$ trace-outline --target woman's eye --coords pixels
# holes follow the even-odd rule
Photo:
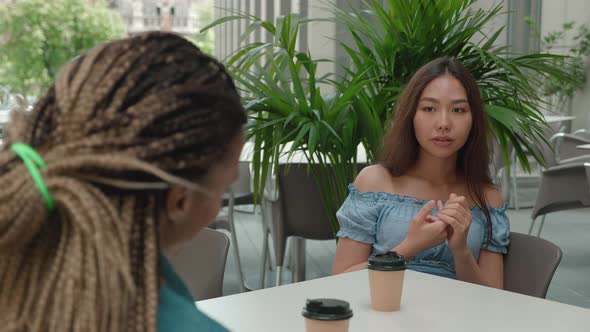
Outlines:
[[[464,113],[465,111],[465,109],[461,108],[457,108],[453,109],[453,112],[458,113]]]
[[[432,107],[425,107],[422,109],[426,112],[433,112],[434,110],[434,108]]]

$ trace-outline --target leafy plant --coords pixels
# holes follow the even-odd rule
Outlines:
[[[207,30],[207,31],[191,34],[186,37],[190,40],[204,52],[208,54],[213,54],[215,50],[214,49],[214,34],[213,30]],[[193,10],[198,18],[198,23],[207,25],[211,23],[214,19],[214,12],[213,14],[214,5],[212,0],[201,1],[200,6],[194,6]]]
[[[243,41],[257,28],[261,28],[273,36],[273,40],[267,43],[257,42],[246,45],[225,61],[236,82],[244,91],[245,106],[251,118],[248,132],[255,145],[253,161],[255,192],[262,192],[270,169],[278,169],[279,158],[292,155],[297,152],[304,154],[311,172],[319,187],[334,230],[338,227],[335,212],[346,196],[346,184],[356,176],[357,147],[371,130],[382,132],[383,124],[377,121],[372,128],[361,126],[364,122],[351,106],[357,92],[362,89],[370,79],[350,79],[347,85],[335,85],[330,76],[319,76],[317,71],[318,63],[325,60],[314,60],[310,53],[297,51],[296,44],[301,25],[309,23],[295,14],[277,17],[276,24],[251,16],[240,15],[223,18],[211,26],[233,19],[246,19],[250,21],[247,31],[241,37]],[[323,93],[322,85],[334,85],[334,93]]]
[[[319,76],[317,70],[318,62],[331,60],[314,59],[310,53],[296,50],[297,39],[301,26],[314,20],[302,19],[294,14],[278,17],[275,23],[234,11],[213,23],[205,29],[233,20],[248,20],[248,26],[240,41],[247,40],[248,35],[257,29],[262,29],[273,38],[267,43],[257,42],[245,44],[226,60],[226,64],[243,91],[246,107],[251,119],[248,132],[255,145],[253,160],[255,191],[261,194],[269,169],[276,169],[280,157],[300,152],[305,155],[314,178],[318,184],[334,230],[339,229],[335,214],[345,197],[347,185],[357,174],[356,156],[359,143],[365,147],[368,162],[374,162],[394,104],[413,73],[424,64],[440,56],[453,56],[462,61],[477,79],[486,103],[486,108],[492,128],[508,160],[508,145],[512,144],[523,167],[530,169],[524,150],[531,151],[537,160],[543,160],[539,145],[544,141],[543,131],[547,128],[539,109],[546,106],[536,92],[542,81],[550,77],[567,82],[575,82],[566,69],[553,67],[555,60],[568,58],[550,54],[513,55],[508,53],[505,46],[494,45],[504,29],[498,29],[488,36],[484,33],[489,22],[502,13],[500,5],[490,10],[472,9],[473,0],[386,0],[384,6],[376,0],[358,2],[356,7],[341,8],[334,3],[328,3],[337,23],[346,28],[347,36],[337,36],[350,58],[350,64],[345,64],[343,78],[333,75]],[[329,86],[335,93],[323,93],[324,86]],[[327,168],[334,170],[327,175]]]
[[[463,62],[477,80],[485,102],[485,106],[493,132],[503,150],[505,159],[509,165],[508,148],[512,145],[523,169],[530,171],[530,165],[525,151],[529,151],[537,161],[543,164],[542,145],[547,143],[543,133],[548,128],[540,111],[548,106],[538,93],[538,88],[548,79],[571,84],[578,82],[579,78],[570,76],[571,63],[570,57],[544,53],[520,55],[509,53],[506,45],[496,46],[497,41],[504,28],[489,32],[486,25],[499,15],[504,15],[501,3],[489,10],[472,8],[474,0],[386,0],[383,6],[376,0],[363,0],[358,8],[342,8],[331,2],[330,9],[334,12],[337,22],[343,24],[352,37],[353,43],[342,42],[354,64],[354,68],[348,69],[349,77],[356,77],[361,74],[370,77],[378,77],[360,95],[366,105],[375,105],[375,113],[385,120],[399,93],[414,72],[423,65],[435,58],[442,56],[453,56]],[[368,101],[386,101],[373,104]],[[562,66],[555,66],[558,61]]]
[[[12,92],[26,95],[38,95],[52,81],[62,65],[84,51],[103,41],[123,36],[123,25],[120,18],[109,11],[104,1],[98,1],[93,5],[83,0],[21,0],[7,4],[0,4],[0,84],[11,87]]]

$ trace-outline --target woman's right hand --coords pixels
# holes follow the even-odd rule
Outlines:
[[[430,201],[424,205],[420,211],[413,217],[406,237],[399,246],[393,249],[406,257],[407,260],[424,250],[437,246],[445,242],[447,238],[447,224],[436,218],[429,215],[437,204],[433,201]]]

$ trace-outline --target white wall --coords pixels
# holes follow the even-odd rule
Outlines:
[[[508,1],[496,0],[479,0],[472,6],[476,9],[491,9],[501,4],[503,8],[502,12],[508,12]],[[507,15],[501,15],[492,20],[487,27],[488,35],[496,31],[503,26],[507,26]],[[502,34],[498,38],[495,45],[505,45],[507,41],[508,35],[508,30],[509,29],[505,28]]]
[[[564,22],[575,21],[579,24],[586,23],[590,23],[590,1],[586,0],[543,0],[542,8],[541,32],[543,36],[552,31],[560,30]],[[583,90],[574,97],[572,114],[577,116],[572,125],[572,130],[583,128],[590,128],[590,77],[588,69],[587,72],[587,83]]]
[[[581,23],[590,23],[590,1],[586,0],[543,0],[542,7],[542,17],[541,30],[543,35],[551,31],[560,29],[563,23],[574,20]]]

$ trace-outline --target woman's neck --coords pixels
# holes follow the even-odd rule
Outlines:
[[[457,156],[456,154],[448,158],[438,158],[422,151],[421,150],[417,162],[405,174],[416,177],[417,177],[435,185],[451,185],[459,182],[459,176],[456,164],[457,160]]]

